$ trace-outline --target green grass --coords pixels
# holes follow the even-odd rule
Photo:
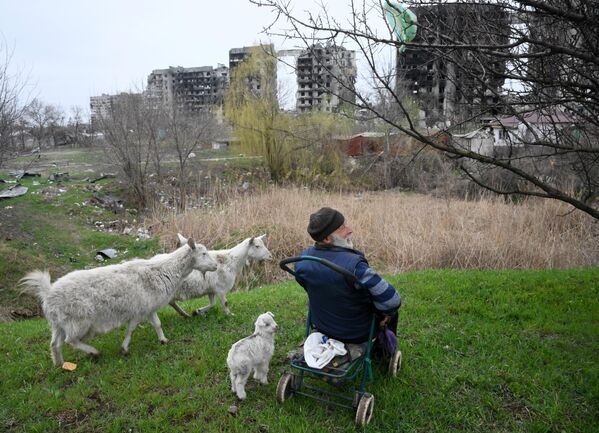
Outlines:
[[[384,375],[384,365],[376,364],[374,381],[367,389],[376,396],[373,422],[364,430],[372,432],[599,432],[599,268],[586,269],[530,271],[435,271],[404,274],[389,278],[402,293],[404,305],[400,315],[400,345],[405,357],[399,377],[393,380]],[[69,373],[52,367],[48,348],[50,332],[44,319],[0,324],[0,431],[12,432],[73,431],[133,432],[185,431],[220,432],[339,432],[356,431],[350,409],[329,408],[312,400],[298,397],[281,406],[274,398],[278,376],[288,368],[284,355],[301,341],[307,298],[298,285],[288,282],[228,296],[234,316],[226,318],[220,309],[213,310],[206,316],[183,320],[169,307],[159,312],[169,344],[160,345],[149,323],[134,333],[129,358],[119,354],[124,329],[91,340],[103,355],[97,362],[66,346],[65,359],[79,364],[77,370]],[[268,384],[265,388],[250,381],[247,401],[240,403],[237,417],[226,411],[236,398],[230,393],[225,361],[230,344],[251,332],[257,314],[271,310],[280,326]],[[204,304],[205,300],[182,303],[188,309]]]
[[[30,188],[25,195],[0,202],[0,214],[1,218],[0,237],[0,306],[17,310],[24,309],[32,311],[33,299],[27,296],[19,296],[16,286],[18,281],[27,271],[37,268],[45,268],[50,270],[53,276],[62,275],[72,270],[101,265],[95,259],[96,251],[108,248],[116,248],[119,254],[116,261],[137,257],[148,257],[160,251],[158,240],[135,241],[135,237],[113,232],[95,231],[95,221],[111,221],[121,218],[133,222],[135,212],[124,211],[124,214],[116,215],[111,211],[92,205],[89,201],[94,194],[120,194],[115,190],[116,184],[111,180],[105,180],[92,184],[85,181],[61,182],[51,182],[44,178],[23,178],[20,183]]]

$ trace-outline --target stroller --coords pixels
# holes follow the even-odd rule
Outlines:
[[[363,426],[369,423],[373,415],[374,396],[365,391],[367,383],[373,381],[373,375],[371,354],[375,335],[375,315],[373,314],[370,327],[369,336],[364,351],[358,351],[358,356],[354,357],[340,365],[330,364],[325,368],[318,369],[308,366],[303,356],[292,359],[290,365],[292,372],[283,374],[278,383],[276,393],[277,399],[280,403],[284,403],[295,395],[299,395],[315,399],[324,403],[352,409],[356,411],[355,419],[356,425]],[[350,272],[325,259],[312,256],[300,256],[283,259],[280,263],[280,267],[291,275],[296,276],[295,271],[287,265],[305,260],[315,261],[341,274],[358,289],[362,287],[356,277]],[[333,392],[332,387],[324,387],[306,383],[309,378],[319,379],[337,386],[352,383],[352,387],[347,393]],[[388,373],[395,378],[401,366],[402,352],[397,348],[388,361]],[[313,328],[308,310],[305,338],[309,336]]]

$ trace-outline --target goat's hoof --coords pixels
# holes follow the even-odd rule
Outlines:
[[[167,344],[169,340],[165,338],[166,339],[162,339],[161,338],[160,343],[164,345],[165,344]]]
[[[121,354],[126,357],[128,357],[130,353],[128,349],[122,348],[121,349]]]
[[[90,353],[90,355],[91,359],[95,361],[99,360],[100,356],[100,352],[95,352],[97,353]]]

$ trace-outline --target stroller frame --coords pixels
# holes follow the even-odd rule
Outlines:
[[[327,367],[327,371],[319,370],[308,366],[303,359],[292,359],[290,365],[294,373],[285,373],[281,376],[277,388],[277,400],[282,404],[295,395],[299,395],[317,400],[327,404],[348,408],[356,410],[356,425],[367,425],[372,416],[374,401],[374,396],[366,391],[366,385],[373,380],[373,373],[371,356],[375,327],[375,314],[373,313],[365,352],[361,356],[351,360],[348,366],[344,368],[335,368]],[[279,263],[281,268],[295,277],[296,272],[287,265],[304,260],[315,261],[341,274],[357,289],[362,289],[362,285],[352,273],[325,259],[313,256],[297,256],[284,259]],[[304,384],[305,377],[321,378],[327,381],[342,383],[354,381],[361,375],[358,386],[353,389],[351,397],[346,394],[331,391],[322,387]],[[389,371],[394,377],[401,364],[401,351],[397,350],[392,356],[389,365]],[[305,337],[309,336],[312,328],[310,312],[308,307]]]

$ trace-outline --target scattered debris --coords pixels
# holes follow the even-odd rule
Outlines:
[[[8,198],[12,198],[24,195],[28,190],[28,188],[24,186],[18,184],[16,185],[11,187],[7,189],[0,191],[0,199]]]
[[[106,209],[111,210],[116,213],[124,211],[123,204],[123,200],[119,198],[109,195],[102,195],[94,194],[90,200],[90,204],[98,205]]]
[[[55,173],[51,174],[48,178],[50,181],[65,180],[65,181],[72,180],[68,178],[68,172],[60,172],[59,173]]]
[[[115,174],[107,173],[108,174],[100,173],[100,177],[93,179],[88,182],[93,183],[108,178],[115,178],[116,176]]]
[[[69,371],[73,371],[77,368],[77,364],[69,362],[63,362],[62,369]]]
[[[196,157],[196,154],[193,152],[191,152],[188,156],[188,158],[192,158]]]
[[[231,405],[228,409],[229,414],[236,416],[238,412],[238,407],[235,405]]]
[[[146,240],[151,238],[151,236],[149,230],[145,228],[139,228],[137,231],[137,239],[135,240]]]
[[[18,179],[20,179],[24,177],[41,177],[40,173],[31,172],[27,172],[23,170],[16,170],[18,171],[11,172],[8,174],[15,177]]]
[[[97,252],[96,257],[95,255],[96,260],[101,261],[102,261],[115,258],[118,254],[116,249],[108,248],[110,249],[105,249]]]

